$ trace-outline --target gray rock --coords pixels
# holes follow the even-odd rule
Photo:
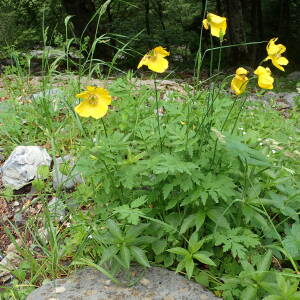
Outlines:
[[[56,96],[60,96],[64,95],[63,91],[61,89],[57,88],[52,88],[54,89],[51,89],[36,93],[31,95],[32,99],[36,100],[37,99],[45,97]]]
[[[18,227],[19,226],[20,226],[24,224],[25,222],[25,221],[21,212],[17,212],[18,213],[15,213],[14,217],[14,221]]]
[[[51,201],[48,204],[48,208],[50,213],[50,217],[57,221],[62,221],[65,216],[66,212],[65,211],[65,207],[66,207],[65,203],[61,200],[55,197],[53,197]]]
[[[79,174],[74,171],[74,164],[75,166],[74,158],[69,155],[62,157],[57,158],[52,172],[53,182],[53,186],[56,191],[60,186],[63,189],[70,189],[72,188],[77,184],[83,183],[82,178]],[[60,168],[62,168],[67,172],[62,173]]]
[[[37,168],[43,165],[50,166],[51,158],[45,149],[38,146],[17,146],[3,165],[1,169],[2,175],[2,181],[5,187],[9,187],[16,190],[19,189],[27,184],[37,176]]]
[[[5,161],[5,159],[3,155],[1,153],[0,155],[0,161]]]
[[[291,73],[287,76],[288,79],[293,80],[300,80],[300,71],[295,71]]]
[[[275,101],[277,103],[284,103],[289,107],[293,107],[295,103],[294,97],[298,96],[300,95],[296,92],[286,92],[276,93],[272,91],[269,91],[264,94],[265,95],[258,96],[255,94],[251,94],[248,98],[248,100],[253,101],[259,101],[268,104],[272,103],[272,101]]]
[[[181,276],[171,271],[156,267],[151,268],[144,271],[141,267],[137,267],[132,270],[137,275],[132,279],[137,281],[134,286],[127,287],[125,279],[125,273],[118,278],[124,284],[120,285],[114,284],[98,271],[89,268],[83,269],[74,274],[70,277],[65,279],[57,279],[44,285],[31,293],[25,300],[48,300],[52,299],[63,300],[99,300],[103,299],[146,300],[213,300],[219,299],[210,292],[206,290],[200,285]]]

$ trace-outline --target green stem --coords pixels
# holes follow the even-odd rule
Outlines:
[[[213,70],[213,57],[214,59],[213,54],[213,50],[211,51],[210,62],[210,76],[212,76]],[[213,47],[213,39],[211,34],[210,37],[211,49],[215,49]]]
[[[202,62],[202,57],[201,59],[202,51],[202,44],[203,28],[203,24],[202,24],[200,32],[200,36],[198,50],[196,56],[195,66],[196,74],[196,81],[198,82],[200,79],[200,73]],[[206,14],[207,8],[207,3],[208,1],[206,0],[205,2],[204,15],[202,17],[204,18]]]
[[[219,51],[218,64],[218,70],[217,68],[218,72],[217,70],[218,74],[220,70],[221,58],[222,54],[221,56],[222,52],[222,40],[220,40],[220,47]]]
[[[233,133],[237,124],[237,122],[241,113],[245,103],[247,99],[247,95],[245,95],[244,99],[240,107],[237,117],[236,117],[234,125],[231,131],[231,135]]]
[[[155,74],[154,80],[155,92],[156,108],[156,112],[158,128],[159,135],[160,141],[160,150],[162,153],[162,142],[160,126],[159,112],[158,99],[158,92],[156,79],[156,75]]]
[[[106,138],[108,138],[108,136],[106,126],[102,117],[101,119],[104,130]]]

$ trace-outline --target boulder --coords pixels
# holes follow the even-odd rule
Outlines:
[[[62,300],[81,299],[90,300],[113,299],[136,300],[181,300],[185,299],[192,300],[215,300],[219,299],[212,293],[204,289],[201,285],[189,280],[182,276],[166,269],[155,267],[150,268],[145,270],[140,267],[134,267],[127,273],[121,274],[118,278],[122,284],[117,284],[113,283],[100,272],[90,268],[86,268],[79,271],[68,278],[62,279],[57,279],[42,286],[31,293],[25,300],[45,300],[56,299]],[[125,279],[129,276],[133,277],[129,283]]]
[[[15,190],[19,189],[26,185],[37,176],[37,171],[39,166],[45,165],[49,167],[51,163],[51,158],[45,149],[38,146],[17,146],[8,158],[4,163],[1,169],[3,186],[9,187]]]

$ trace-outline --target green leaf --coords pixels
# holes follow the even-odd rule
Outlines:
[[[217,226],[229,229],[230,227],[230,226],[227,220],[224,216],[222,212],[223,210],[215,208],[216,209],[211,209],[206,212],[207,215]]]
[[[109,231],[117,240],[122,241],[123,241],[123,236],[121,231],[117,224],[111,219],[109,219],[106,224],[107,224],[108,229]]]
[[[247,300],[257,300],[257,288],[256,288],[252,286],[248,286],[247,288],[243,290],[241,294],[240,299]]]
[[[129,270],[130,264],[130,260],[131,254],[130,256],[130,251],[127,246],[123,244],[121,247],[120,252],[121,259],[123,263],[127,270],[128,268]]]
[[[178,247],[174,247],[176,248],[172,248],[167,250],[168,252],[184,256],[190,255],[190,254],[186,249]]]
[[[196,226],[196,231],[198,231],[204,223],[206,215],[205,211],[201,211],[195,214],[192,214],[186,217],[183,222],[180,229],[180,234],[184,234],[186,231],[194,226]]]
[[[41,165],[37,167],[37,172],[39,180],[40,179],[47,179],[49,177],[50,173],[49,167],[46,165]]]
[[[194,258],[201,262],[202,263],[209,265],[216,266],[216,264],[208,257],[206,253],[200,251],[198,252],[194,254],[193,253],[193,258]]]
[[[185,268],[187,272],[187,275],[189,279],[192,277],[194,269],[195,264],[194,263],[192,258],[190,257],[189,257],[185,259]]]
[[[209,278],[208,274],[202,271],[200,271],[195,277],[196,282],[200,284],[205,287],[208,287],[209,285]]]
[[[148,223],[143,223],[138,225],[130,226],[126,233],[125,237],[125,241],[130,242],[134,241],[150,224]]]
[[[185,260],[183,260],[185,259],[181,260],[178,264],[175,272],[177,273],[181,271],[185,268]]]
[[[104,251],[103,251],[100,263],[100,265],[111,259],[112,257],[118,253],[119,249],[114,245],[113,245],[109,247],[104,249]]]
[[[138,198],[133,201],[130,205],[131,208],[137,208],[141,206],[146,202],[147,202],[147,196],[142,196]]]
[[[145,256],[145,252],[140,248],[135,246],[130,246],[130,251],[132,255],[135,259],[137,262],[146,267],[150,267],[150,265],[146,255]]]
[[[42,191],[45,187],[46,185],[44,181],[36,179],[37,180],[33,180],[32,183],[33,188],[37,190],[38,191]]]
[[[170,193],[173,189],[173,184],[165,184],[163,187],[163,193],[164,199],[167,199]]]
[[[165,240],[156,240],[156,241],[152,243],[152,248],[155,254],[158,255],[162,253],[163,251],[164,253],[164,251],[167,246],[167,241]]]
[[[270,250],[269,249],[263,257],[259,264],[257,266],[257,270],[260,271],[268,271],[271,265],[272,259],[272,251]]]

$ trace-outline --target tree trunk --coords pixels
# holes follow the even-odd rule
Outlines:
[[[223,0],[224,8],[225,8],[226,16],[228,20],[228,35],[225,35],[225,40],[229,38],[230,44],[237,44],[246,42],[246,37],[244,27],[244,18],[243,16],[241,0]],[[241,65],[247,61],[248,55],[248,51],[246,46],[242,46],[240,47],[236,47],[230,48],[230,59],[232,63],[236,64]]]
[[[74,25],[74,31],[77,37],[80,37],[84,30],[86,26],[96,11],[95,5],[94,5],[93,1],[89,0],[62,0],[63,5],[67,14],[69,15],[73,15],[72,21]],[[92,39],[92,33],[94,33],[94,26],[91,26],[92,24],[87,28],[85,35],[89,35]]]
[[[95,37],[96,33],[97,21],[97,17],[90,23],[89,23],[92,17],[96,12],[96,8],[94,2],[91,0],[62,0],[62,3],[67,14],[75,16],[71,19],[74,26],[74,32],[77,38],[88,36],[90,40],[88,47],[91,47]],[[113,55],[112,48],[105,44],[98,44],[95,49],[94,54],[94,58],[98,58],[106,61],[110,61]],[[102,34],[107,33],[106,26],[100,26],[101,30],[98,30],[96,39]]]
[[[251,41],[259,41],[263,40],[263,34],[264,36],[263,29],[262,11],[261,6],[261,0],[250,0],[251,3],[248,3],[249,6],[244,8],[250,10],[250,16],[249,20],[251,28]],[[261,45],[252,45],[254,46],[250,46],[251,50],[249,54],[251,66],[255,66],[259,60],[260,62],[262,58],[262,56]]]
[[[288,41],[289,34],[290,16],[290,10],[289,3],[290,5],[290,0],[280,0],[280,13],[278,30],[278,34],[280,38],[281,41],[287,43]]]

